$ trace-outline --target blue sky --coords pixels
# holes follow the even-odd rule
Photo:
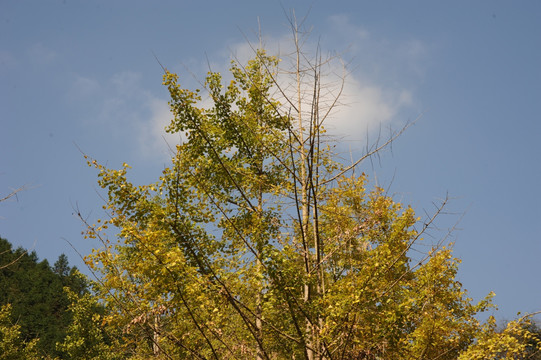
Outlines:
[[[95,245],[81,238],[82,225],[73,214],[75,206],[92,219],[102,215],[94,170],[87,167],[78,148],[114,168],[126,162],[133,166],[133,181],[140,183],[155,181],[167,161],[167,146],[161,132],[168,119],[166,90],[161,85],[162,71],[153,54],[169,69],[179,73],[184,87],[196,88],[210,66],[215,70],[226,70],[232,54],[242,59],[247,56],[246,39],[256,40],[259,19],[266,44],[271,50],[287,49],[288,26],[284,12],[294,8],[299,19],[308,13],[306,24],[313,27],[309,48],[319,41],[325,51],[342,53],[351,70],[344,107],[336,114],[335,134],[347,133],[340,146],[345,152],[362,150],[367,134],[374,140],[378,129],[396,128],[424,114],[378,161],[364,164],[363,170],[391,191],[396,199],[413,206],[420,215],[433,210],[433,204],[448,195],[453,199],[439,224],[443,230],[431,232],[433,242],[462,217],[454,236],[455,254],[463,260],[458,277],[475,300],[494,290],[499,319],[513,319],[518,311],[529,312],[541,310],[540,262],[541,256],[541,146],[537,138],[541,132],[541,3],[536,1],[461,1],[447,2],[421,1],[310,1],[228,1],[62,1],[0,1],[0,196],[24,184],[29,188],[12,200],[0,204],[0,235],[18,246],[36,250],[39,256],[53,262],[64,252],[73,264],[83,266],[66,239],[85,255]]]

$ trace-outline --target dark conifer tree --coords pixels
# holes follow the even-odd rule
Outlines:
[[[82,294],[88,291],[88,284],[80,276],[76,276],[77,268],[69,266],[68,259],[65,254],[60,255],[52,267],[46,259],[40,262],[35,250],[29,253],[23,248],[14,249],[7,239],[0,238],[0,305],[12,304],[12,317],[20,326],[22,338],[28,340],[39,338],[37,346],[39,352],[44,356],[49,355],[53,357],[62,355],[56,348],[56,343],[63,341],[67,327],[71,322],[72,314],[67,310],[70,302],[63,288],[68,286],[75,294]]]

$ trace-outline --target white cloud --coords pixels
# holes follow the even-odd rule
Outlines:
[[[141,74],[132,72],[121,72],[111,77],[112,94],[105,102],[102,113],[102,118],[112,121],[112,130],[123,135],[129,134],[130,138],[136,141],[132,144],[136,147],[139,155],[148,160],[157,158],[164,160],[170,158],[170,148],[174,148],[179,142],[179,136],[165,133],[165,128],[170,122],[172,118],[167,100],[159,98],[144,88],[141,82]]]
[[[167,101],[153,94],[143,86],[141,73],[124,71],[111,76],[108,80],[102,81],[86,76],[76,75],[66,95],[66,99],[75,106],[79,113],[80,118],[88,128],[98,129],[105,136],[111,137],[108,141],[117,143],[120,147],[129,148],[139,158],[146,160],[156,160],[165,161],[170,158],[169,146],[173,148],[179,141],[179,137],[165,133],[165,128],[172,118]]]
[[[407,119],[402,114],[410,112],[409,118],[417,116],[414,86],[389,76],[401,71],[409,71],[416,66],[421,71],[420,61],[426,53],[426,47],[419,41],[412,39],[403,42],[375,41],[374,36],[365,29],[351,24],[346,16],[330,16],[328,37],[334,37],[354,43],[351,56],[368,53],[372,56],[360,58],[359,67],[349,73],[343,86],[343,93],[338,107],[330,115],[325,125],[330,135],[337,138],[359,142],[357,147],[364,147],[364,141],[375,131],[392,126],[398,129]],[[166,99],[155,95],[143,87],[141,74],[130,72],[121,72],[111,77],[108,81],[101,84],[94,80],[86,77],[78,77],[74,83],[81,94],[99,94],[101,100],[100,123],[117,137],[126,138],[134,144],[140,156],[146,159],[157,159],[164,160],[170,157],[170,149],[181,141],[180,136],[165,133],[165,127],[169,124],[172,117]],[[245,64],[254,54],[253,46],[260,44],[258,39],[251,45],[245,41],[231,45],[210,60],[212,70],[222,73],[226,82],[230,77],[229,72],[231,58]],[[332,95],[339,90],[344,69],[340,61],[334,61],[325,67],[323,83],[330,86],[323,89],[322,106],[325,107],[325,101],[332,101]],[[294,49],[290,33],[277,37],[264,37],[263,44],[270,54],[278,54],[283,60],[280,65],[284,69],[291,63],[288,57]],[[303,47],[307,54],[313,54],[318,44],[308,38]],[[201,69],[194,69],[195,76],[203,81],[208,65],[201,65]],[[309,94],[313,82],[309,80],[301,89]],[[288,78],[282,75],[278,80],[288,85]],[[210,106],[209,99],[204,99],[201,106]],[[330,93],[330,98],[324,92]]]
[[[345,69],[339,58],[324,67],[322,81],[324,88],[322,92],[322,111],[333,98],[333,94],[337,94],[340,88],[344,71],[348,72],[346,75],[339,104],[326,121],[325,126],[331,136],[346,140],[365,141],[367,136],[381,128],[402,126],[408,118],[400,118],[404,113],[411,112],[409,118],[416,117],[415,85],[404,79],[412,77],[404,73],[415,72],[418,76],[422,71],[421,60],[425,55],[427,50],[423,43],[414,39],[404,41],[378,40],[367,30],[350,22],[346,15],[334,15],[329,17],[330,28],[326,34],[326,41],[340,39],[337,44],[351,44],[348,55],[354,58],[351,66],[358,66],[353,70]],[[270,54],[277,54],[284,60],[280,66],[288,71],[288,66],[294,66],[294,61],[287,57],[295,51],[290,33],[279,37],[264,37],[263,42]],[[253,56],[254,50],[245,42],[232,45],[230,50],[234,57],[244,63]],[[303,50],[309,56],[313,56],[319,44],[309,38],[303,42]],[[310,78],[300,89],[310,97],[313,83]],[[282,75],[279,81],[283,84],[293,84],[295,79]],[[288,95],[291,96],[297,89],[290,86]],[[325,48],[325,40],[321,46]],[[254,41],[255,47],[259,43]]]
[[[174,134],[166,133],[165,129],[170,123],[173,115],[170,111],[168,103],[166,100],[150,97],[147,104],[150,112],[150,118],[141,123],[138,136],[139,144],[139,149],[146,158],[151,158],[158,157],[162,159],[169,159],[174,151],[176,145],[182,141],[180,134]]]
[[[396,104],[385,98],[384,90],[376,86],[369,86],[363,85],[357,81],[349,80],[344,90],[344,98],[349,98],[350,102],[343,105],[336,112],[333,121],[328,123],[327,127],[334,136],[343,136],[349,140],[353,140],[364,139],[365,134],[382,124],[389,122],[396,113]]]

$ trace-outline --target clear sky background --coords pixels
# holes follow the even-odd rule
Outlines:
[[[318,40],[325,51],[342,53],[352,71],[347,83],[346,105],[335,115],[336,125],[331,126],[334,134],[347,133],[339,148],[356,153],[365,146],[367,135],[374,140],[381,125],[384,135],[390,126],[396,129],[424,114],[378,161],[365,164],[362,170],[390,190],[396,199],[413,206],[421,216],[434,210],[433,204],[448,195],[453,198],[446,214],[426,242],[438,241],[453,224],[462,218],[453,236],[455,255],[463,260],[458,277],[475,300],[494,290],[498,319],[513,319],[517,312],[541,311],[541,144],[541,1],[281,1],[54,1],[0,1],[0,196],[24,184],[29,187],[16,198],[0,204],[0,235],[16,245],[35,250],[40,258],[54,262],[61,253],[67,253],[71,263],[83,268],[82,262],[67,240],[83,255],[96,245],[81,237],[83,226],[73,214],[76,207],[91,219],[103,216],[94,169],[88,168],[78,149],[116,169],[125,161],[132,166],[132,179],[139,184],[155,181],[168,161],[168,150],[162,132],[169,119],[166,90],[161,84],[162,71],[153,54],[168,68],[180,74],[183,86],[195,89],[210,67],[214,70],[225,71],[232,56],[244,59],[247,53],[246,38],[257,42],[258,16],[265,42],[270,49],[285,51],[290,33],[285,13],[294,8],[299,19],[308,14],[306,24],[313,27],[309,50]]]

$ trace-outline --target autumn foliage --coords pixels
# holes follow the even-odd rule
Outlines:
[[[333,93],[324,91],[325,69],[333,59],[322,59],[318,52],[312,58],[303,52],[299,31],[294,31],[293,66],[282,68],[280,60],[259,49],[245,66],[234,61],[231,68],[232,81],[225,82],[219,73],[209,72],[202,92],[181,88],[178,75],[165,70],[164,83],[170,94],[171,122],[166,131],[183,135],[184,139],[174,150],[170,164],[152,185],[136,185],[128,180],[129,164],[113,170],[88,157],[89,164],[98,170],[99,184],[106,192],[106,218],[88,226],[86,236],[103,242],[85,261],[97,276],[96,297],[106,305],[106,313],[92,320],[108,331],[109,343],[100,347],[94,358],[167,359],[482,359],[521,358],[532,352],[531,335],[526,329],[528,317],[519,319],[502,332],[497,332],[492,319],[481,324],[475,316],[491,307],[491,294],[476,305],[456,279],[459,260],[452,256],[452,244],[423,241],[423,235],[439,213],[421,223],[412,208],[398,203],[381,188],[370,185],[361,168],[363,161],[378,152],[395,139],[396,133],[353,163],[343,163],[331,147],[333,139],[325,135],[325,126],[339,101],[340,84]],[[211,106],[202,106],[202,93],[209,98]]]

